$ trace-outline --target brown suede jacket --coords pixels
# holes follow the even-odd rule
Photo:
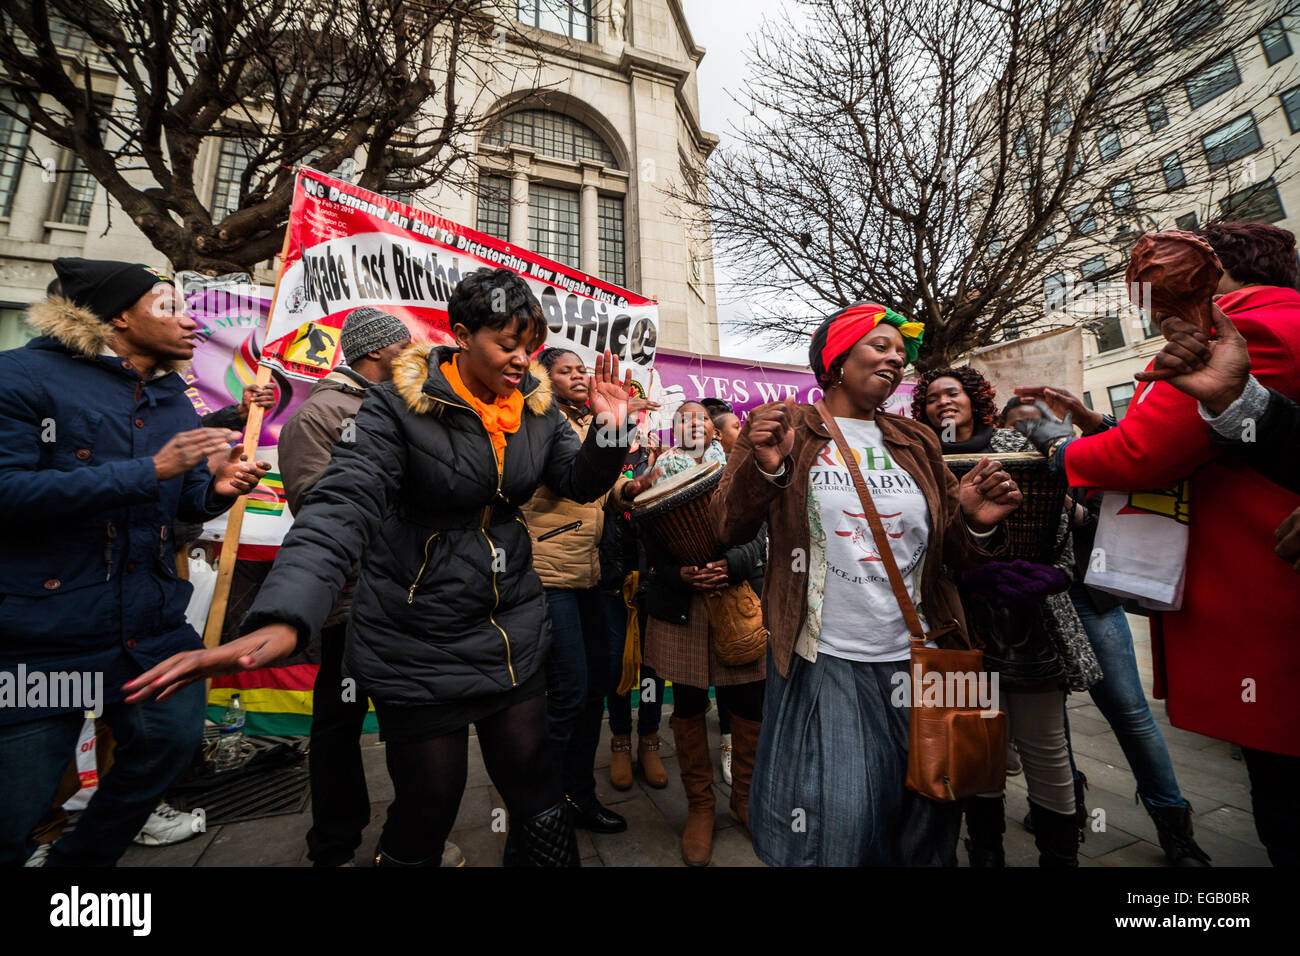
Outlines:
[[[762,593],[763,612],[773,659],[782,676],[788,676],[793,651],[806,614],[810,539],[807,500],[810,469],[816,456],[831,438],[813,405],[797,405],[794,447],[785,462],[785,474],[774,482],[759,474],[747,426],[739,437],[709,508],[723,546],[741,544],[753,538],[764,521],[768,522],[768,565]],[[875,417],[892,459],[916,480],[928,502],[932,532],[921,584],[921,612],[932,631],[954,622],[963,636],[968,633],[955,583],[942,573],[942,566],[967,570],[993,559],[1003,548],[1004,534],[1000,529],[981,546],[972,536],[958,507],[958,482],[943,461],[938,439],[931,429],[911,419],[882,413]],[[957,638],[950,646],[966,646]]]

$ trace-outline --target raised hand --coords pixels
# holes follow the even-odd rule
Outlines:
[[[237,497],[251,492],[266,474],[271,466],[269,462],[263,461],[252,463],[246,462],[242,443],[231,448],[225,459],[214,471],[214,490],[217,494],[227,497]]]
[[[760,469],[770,474],[778,471],[782,463],[793,449],[795,435],[794,428],[796,412],[796,404],[793,397],[788,397],[783,403],[752,412],[745,427],[745,431],[753,448],[753,459]]]
[[[286,624],[271,624],[218,647],[179,653],[154,666],[123,686],[129,693],[126,702],[133,703],[154,698],[163,701],[194,681],[264,667],[291,654],[297,648],[298,636],[296,628]]]
[[[1156,355],[1151,369],[1137,373],[1134,377],[1140,381],[1165,381],[1202,403],[1213,414],[1220,414],[1241,395],[1249,375],[1251,364],[1246,342],[1228,316],[1215,305],[1212,310],[1216,335],[1212,341],[1194,324],[1172,315],[1158,315],[1161,331],[1167,340],[1166,344]]]
[[[587,376],[587,401],[598,426],[620,429],[627,420],[632,380],[631,368],[627,369],[623,381],[619,380],[619,359],[606,349],[603,354],[597,356],[594,374]]]
[[[621,495],[625,501],[632,501],[638,495],[653,485],[662,475],[661,469],[653,468],[653,458],[649,469],[639,477],[627,482],[622,487]]]
[[[199,428],[177,433],[152,457],[159,482],[169,480],[184,473],[217,452],[226,450],[232,441],[237,441],[242,437],[238,432],[219,428]]]
[[[1080,399],[1064,388],[1038,385],[1014,387],[1014,394],[1021,398],[1044,401],[1056,416],[1064,420],[1068,415],[1074,423],[1080,427],[1084,434],[1091,434],[1099,429],[1103,423],[1103,415],[1087,407]]]
[[[1000,462],[985,457],[965,474],[959,483],[958,494],[959,504],[966,522],[971,529],[980,533],[990,531],[1019,507],[1023,499],[1023,494],[1007,472],[1003,470]]]
[[[629,417],[634,417],[639,415],[643,411],[652,411],[657,410],[661,407],[660,403],[638,396],[631,396],[628,401],[628,413]]]

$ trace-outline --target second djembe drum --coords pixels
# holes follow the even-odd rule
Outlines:
[[[714,559],[720,546],[708,513],[709,502],[721,479],[724,465],[716,462],[692,468],[666,479],[637,497],[632,506],[632,520],[639,526],[646,527],[683,566],[702,566]],[[743,582],[703,594],[709,617],[714,653],[722,664],[733,667],[749,664],[763,654],[766,648],[767,631],[763,625],[760,600],[748,583]]]
[[[944,456],[944,460],[958,480],[985,457],[995,458],[1017,484],[1023,495],[1022,505],[1004,521],[1008,542],[1005,558],[1051,564],[1055,561],[1059,547],[1059,528],[1068,481],[1063,471],[1052,472],[1045,457],[1036,451],[996,454],[956,454]]]

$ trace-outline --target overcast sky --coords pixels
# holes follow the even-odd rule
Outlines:
[[[707,50],[698,70],[701,121],[705,129],[720,136],[726,145],[731,126],[742,112],[728,94],[737,88],[746,71],[745,55],[750,45],[750,38],[764,18],[787,7],[789,0],[747,0],[742,4],[727,0],[683,0],[683,6],[695,42]],[[807,364],[807,353],[802,349],[780,351],[750,339],[742,339],[727,330],[728,317],[748,311],[747,303],[727,288],[725,263],[719,261],[714,263],[717,283],[717,307],[720,324],[720,352],[725,355],[765,359],[772,361]]]

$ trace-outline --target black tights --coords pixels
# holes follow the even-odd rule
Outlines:
[[[720,706],[725,705],[733,715],[754,722],[761,722],[764,691],[764,681],[760,680],[742,684],[716,687],[716,695]],[[699,716],[708,710],[708,690],[673,682],[674,717],[686,719]]]
[[[385,745],[387,764],[396,795],[389,809],[380,843],[383,852],[402,863],[418,863],[440,855],[456,818],[467,777],[468,727],[439,737]],[[487,771],[513,819],[524,821],[557,804],[562,797],[552,771],[552,758],[546,735],[546,696],[538,695],[476,722],[477,735]]]

